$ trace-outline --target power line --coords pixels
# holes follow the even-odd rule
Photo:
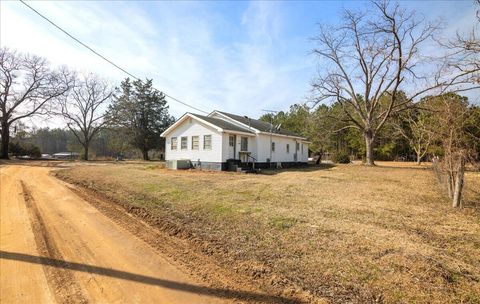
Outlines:
[[[140,78],[134,75],[118,65],[104,56],[99,53],[89,46],[78,39],[58,25],[29,5],[23,0],[18,0],[27,7],[59,30],[78,43],[99,57],[124,73],[137,80],[143,82]],[[172,100],[177,102],[190,108],[203,113],[207,114],[209,113],[198,108],[180,100],[154,87],[152,88],[156,90],[164,94],[164,95]]]

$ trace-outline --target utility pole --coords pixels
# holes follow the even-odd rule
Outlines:
[[[274,112],[276,114],[281,111],[268,110],[262,109],[263,112],[267,112],[267,113],[271,114],[270,117],[270,148],[269,146],[270,152],[270,156],[269,161],[271,164],[272,160],[272,141],[273,123],[273,116]]]

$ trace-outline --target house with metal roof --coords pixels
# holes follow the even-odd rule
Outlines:
[[[307,139],[293,132],[260,120],[219,111],[214,111],[206,116],[190,113],[186,113],[160,135],[166,139],[165,158],[169,168],[194,167],[213,170],[228,170],[253,169],[291,166],[308,162],[308,143]]]

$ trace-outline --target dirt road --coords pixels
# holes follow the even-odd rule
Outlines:
[[[141,240],[118,225],[69,189],[66,185],[48,174],[50,169],[45,167],[6,165],[0,167],[1,232],[0,245],[1,252],[0,267],[1,274],[0,289],[0,303],[85,303],[89,302],[116,303],[222,303],[232,300],[216,296],[208,287],[190,276]]]

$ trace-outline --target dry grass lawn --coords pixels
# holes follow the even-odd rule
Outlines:
[[[453,210],[448,201],[439,192],[433,173],[428,168],[385,163],[375,168],[352,165],[326,166],[287,170],[257,175],[213,172],[172,171],[142,164],[130,165],[84,166],[61,170],[55,173],[60,177],[100,191],[115,200],[142,207],[176,225],[191,238],[208,242],[218,249],[210,253],[228,265],[241,268],[251,262],[259,263],[263,268],[254,270],[251,275],[267,277],[272,285],[281,286],[287,280],[316,296],[335,302],[438,303],[480,303],[480,173],[467,174],[467,207],[461,210]]]

